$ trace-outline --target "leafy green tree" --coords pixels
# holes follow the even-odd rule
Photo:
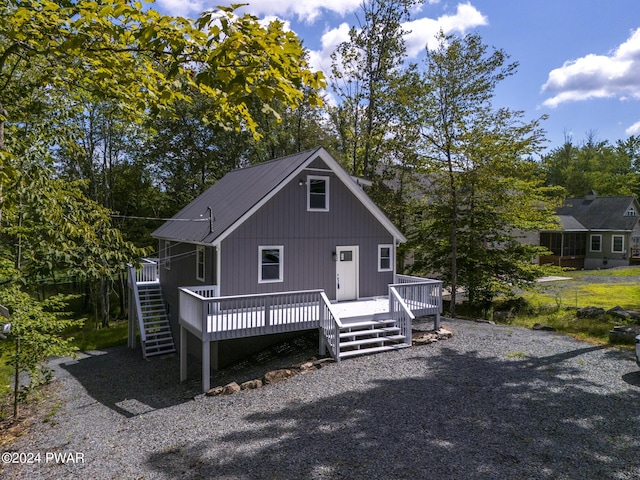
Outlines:
[[[606,141],[597,140],[593,133],[589,133],[585,141],[580,145],[573,144],[570,138],[566,139],[564,144],[543,157],[542,163],[545,169],[548,184],[565,187],[568,197],[582,197],[592,190],[603,196],[628,195],[638,192],[639,180],[636,167],[638,156],[637,138],[631,137],[623,142],[619,140],[615,146]]]
[[[8,364],[12,366],[14,374],[13,397],[13,417],[18,418],[21,393],[34,389],[48,380],[48,370],[42,366],[47,359],[52,356],[66,356],[75,350],[69,338],[63,338],[61,334],[64,330],[82,323],[82,321],[74,320],[67,317],[63,311],[66,306],[66,297],[59,295],[53,296],[41,301],[34,301],[33,297],[14,284],[4,288],[0,289],[0,303],[8,308],[11,313],[11,330],[8,340],[2,342],[2,350],[7,351]],[[20,372],[27,372],[30,383],[23,388],[20,385]]]
[[[385,156],[386,135],[390,117],[395,104],[396,94],[393,87],[397,84],[396,79],[402,72],[406,52],[403,36],[406,32],[402,28],[402,23],[410,19],[410,9],[419,2],[412,0],[366,0],[361,5],[363,18],[359,26],[351,28],[349,41],[342,43],[332,55],[332,85],[341,102],[329,112],[340,142],[340,152],[352,174],[372,178],[378,174],[378,165]]]
[[[415,268],[425,273],[439,273],[451,290],[450,315],[455,315],[458,288],[465,288],[473,305],[480,306],[491,300],[500,289],[532,282],[540,271],[532,262],[539,248],[519,240],[524,232],[533,231],[551,223],[553,204],[548,202],[550,191],[544,187],[535,163],[526,159],[540,149],[543,134],[539,120],[524,122],[522,112],[491,106],[497,84],[516,72],[517,63],[506,64],[508,56],[501,50],[489,51],[478,35],[454,36],[441,33],[437,39],[437,46],[427,52],[422,80],[423,90],[415,102],[419,115],[421,159],[415,171],[421,175],[416,180],[424,195],[414,198],[414,208],[419,222],[411,237],[415,250]]]

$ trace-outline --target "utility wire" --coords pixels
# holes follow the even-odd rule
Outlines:
[[[169,221],[173,221],[196,222],[208,222],[211,220],[208,218],[191,219],[173,218],[164,218],[152,217],[130,216],[113,214],[109,216],[112,218],[134,219],[141,220]]]

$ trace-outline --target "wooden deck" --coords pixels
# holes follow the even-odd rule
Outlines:
[[[442,307],[442,281],[395,274],[393,284],[389,284],[389,295],[342,302],[330,302],[323,290],[315,290],[232,296],[220,296],[217,285],[179,288],[179,307],[181,380],[186,380],[187,348],[187,331],[201,340],[202,374],[203,391],[209,389],[211,350],[217,351],[217,341],[313,329],[320,331],[320,354],[329,353],[336,361],[352,356],[403,348],[411,346],[412,320],[417,316],[434,315],[434,329],[438,329]],[[139,321],[141,342],[145,345],[145,335],[158,334],[148,332],[141,307],[139,287],[158,284],[157,263],[151,260],[143,263],[142,268],[137,270],[131,267],[130,278],[136,278],[130,285],[129,346],[135,347],[135,317]]]
[[[299,291],[249,295],[216,297],[218,289],[214,286],[180,288],[180,328],[181,379],[186,380],[187,345],[186,336],[190,332],[202,341],[202,372],[203,390],[208,391],[211,361],[211,345],[218,341],[239,338],[314,329],[318,329],[320,333],[320,354],[327,352],[336,360],[350,356],[411,346],[411,322],[417,315],[434,315],[434,329],[439,328],[440,316],[442,309],[442,282],[423,278],[395,275],[396,283],[389,285],[389,295],[346,302],[330,302],[323,290]],[[357,334],[353,334],[354,328],[365,329]],[[389,345],[395,341],[398,346]]]

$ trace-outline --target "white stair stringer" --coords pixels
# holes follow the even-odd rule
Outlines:
[[[176,351],[164,302],[162,295],[161,287],[159,283],[151,284],[139,284],[138,289],[140,301],[140,309],[142,316],[139,320],[140,329],[145,333],[145,340],[142,342],[143,354],[145,358],[152,356],[162,355],[172,353]]]
[[[400,334],[400,328],[396,326],[394,320],[370,320],[345,324],[340,331],[340,359],[361,355],[371,354],[410,347],[405,336]]]

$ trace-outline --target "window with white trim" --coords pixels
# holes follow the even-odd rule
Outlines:
[[[393,271],[392,259],[393,245],[389,244],[379,244],[378,247],[378,271],[382,272],[385,271]]]
[[[329,211],[329,177],[325,176],[315,176],[309,175],[307,178],[307,211]]]
[[[590,251],[593,252],[601,252],[602,250],[602,235],[598,234],[592,234],[590,237]]]
[[[199,244],[196,248],[196,276],[197,280],[204,282],[205,280],[205,270],[206,272],[205,263],[205,247]]]
[[[637,213],[635,208],[633,207],[635,206],[630,206],[625,213],[625,216],[637,216]]]
[[[613,235],[612,238],[612,253],[624,253],[624,236],[622,235]]]
[[[283,246],[259,246],[259,253],[258,278],[258,283],[266,283],[283,282]]]

